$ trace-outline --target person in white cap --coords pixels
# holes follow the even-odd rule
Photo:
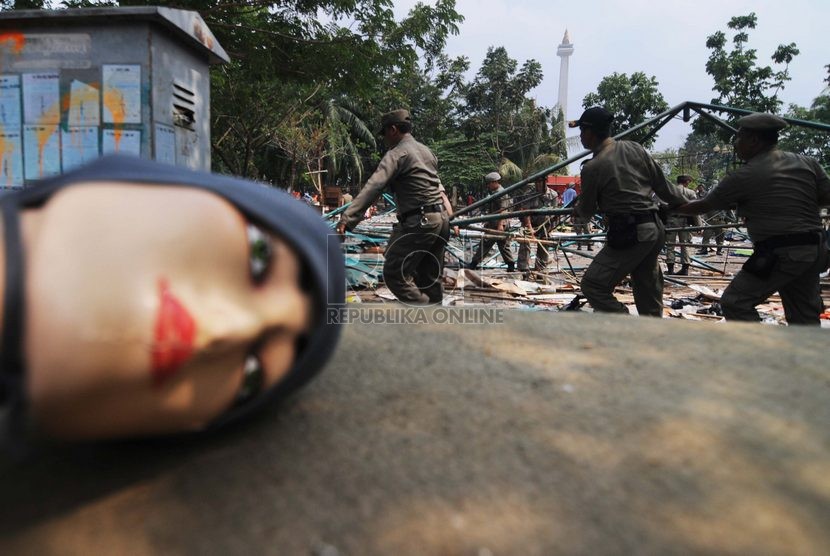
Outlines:
[[[475,269],[491,250],[494,244],[498,246],[499,251],[507,267],[508,272],[513,272],[515,268],[515,258],[508,243],[508,239],[498,239],[491,237],[484,237],[474,250],[473,259],[467,264],[467,268]],[[486,211],[491,214],[506,212],[509,208],[511,202],[509,196],[504,195],[488,203]],[[497,171],[486,174],[484,180],[491,195],[503,190],[501,183],[501,176]],[[504,220],[497,220],[484,224],[485,228],[499,232],[504,232]]]
[[[747,163],[727,176],[702,199],[689,203],[677,209],[688,214],[700,214],[737,205],[738,215],[746,219],[747,230],[755,251],[721,296],[722,311],[727,320],[760,321],[756,307],[776,291],[780,293],[787,323],[820,326],[821,303],[819,273],[827,267],[826,237],[821,225],[820,207],[830,205],[830,179],[818,162],[807,156],[782,151],[777,147],[779,131],[787,127],[787,122],[778,116],[757,112],[739,119],[734,146],[735,154]]]

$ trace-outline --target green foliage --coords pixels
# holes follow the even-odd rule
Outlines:
[[[795,126],[791,126],[782,132],[779,144],[782,149],[807,155],[816,159],[826,168],[830,168],[830,132]],[[792,118],[830,124],[830,95],[825,94],[816,98],[809,109],[791,104],[786,115]]]
[[[644,72],[635,72],[629,77],[626,73],[620,74],[615,72],[611,75],[604,77],[598,85],[597,92],[587,94],[583,100],[583,108],[599,105],[604,107],[615,115],[614,125],[616,132],[623,131],[641,123],[653,116],[666,110],[668,106],[664,98],[657,88],[659,84],[654,76],[648,78]],[[628,137],[629,139],[641,142],[647,147],[651,146],[656,138],[644,139],[649,133],[649,129],[643,129]]]
[[[736,167],[737,161],[731,143],[722,141],[717,133],[692,133],[687,136],[685,143],[677,152],[669,174],[675,177],[679,174],[688,174],[693,176],[699,187],[703,187],[706,191],[716,183],[729,171]]]
[[[551,152],[557,156],[560,160],[564,160],[568,158],[566,133],[565,126],[565,117],[561,107],[558,107],[556,116],[552,123],[550,136],[551,148]]]
[[[744,16],[732,17],[726,26],[733,31],[731,50],[727,50],[727,37],[724,32],[718,31],[707,38],[706,45],[711,52],[705,68],[714,80],[713,90],[718,95],[710,102],[761,112],[778,113],[782,102],[777,96],[789,79],[788,64],[800,53],[795,43],[779,45],[770,58],[777,65],[783,65],[782,69],[774,69],[770,66],[758,66],[757,61],[757,51],[747,47],[749,39],[749,31],[757,26],[757,17],[754,12]],[[699,117],[694,124],[695,131],[703,133],[712,133],[715,128],[713,124]],[[730,121],[734,121],[735,117],[730,117]]]
[[[503,156],[518,154],[529,161],[537,154],[541,143],[547,134],[546,122],[549,117],[546,110],[538,107],[526,95],[542,81],[541,65],[535,60],[527,60],[520,69],[516,60],[511,58],[504,47],[490,48],[473,82],[466,87],[464,98],[465,102],[461,114],[462,120],[461,127],[467,136],[487,141]]]
[[[498,164],[498,153],[484,142],[466,138],[463,134],[456,132],[450,136],[431,144],[433,150],[438,158],[440,174],[442,181],[445,185],[456,188],[459,194],[465,195],[469,192],[479,196],[483,191],[483,176],[490,172],[494,171]]]

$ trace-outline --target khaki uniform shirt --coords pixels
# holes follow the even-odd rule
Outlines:
[[[366,209],[379,197],[384,189],[389,186],[395,198],[398,216],[426,205],[441,204],[442,198],[439,191],[438,162],[436,157],[429,148],[415,140],[411,135],[407,134],[399,143],[385,154],[376,170],[356,197],[342,215],[340,221],[345,223],[350,230],[360,222]]]
[[[808,157],[773,148],[755,156],[743,166],[727,176],[705,197],[716,208],[725,209],[734,204],[738,204],[738,216],[745,216],[749,237],[754,242],[761,241],[773,236],[821,230],[819,206],[830,205],[830,179],[817,161]]]
[[[506,212],[511,209],[512,202],[509,195],[504,195],[499,198],[491,201],[486,206],[486,214],[494,214],[502,212]],[[489,229],[496,229],[500,221],[496,220],[494,221],[486,222],[483,226]],[[500,185],[495,191],[489,193],[489,195],[494,195],[504,190],[503,186]]]
[[[611,139],[604,144],[596,155],[584,165],[581,173],[582,189],[576,210],[584,217],[591,217],[595,212],[607,213],[644,213],[657,210],[657,203],[651,197],[652,190],[664,201],[673,206],[687,202],[675,186],[667,181],[661,169],[642,146],[635,142],[623,140],[619,141]]]
[[[669,227],[679,227],[689,225],[700,226],[700,218],[697,216],[688,216],[675,213],[669,214],[668,223]],[[681,195],[686,199],[686,202],[696,201],[698,198],[695,191],[687,187],[677,184],[676,188]]]

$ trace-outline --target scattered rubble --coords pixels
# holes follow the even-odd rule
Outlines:
[[[553,311],[575,310],[590,311],[590,307],[580,293],[579,282],[582,273],[602,244],[601,233],[590,238],[598,244],[593,252],[576,250],[576,239],[586,237],[575,235],[566,225],[560,225],[545,244],[551,251],[551,260],[545,272],[507,272],[497,249],[481,263],[480,270],[464,269],[461,263],[472,259],[472,250],[486,232],[476,228],[462,229],[460,236],[452,236],[447,249],[444,279],[445,293],[444,306],[458,306],[483,304],[522,309]],[[720,296],[752,251],[740,229],[728,235],[721,255],[692,255],[691,273],[687,276],[664,275],[664,317],[719,322],[724,320],[719,304]],[[364,221],[344,242],[349,288],[348,303],[382,303],[394,301],[395,297],[382,283],[383,247],[396,220],[394,212],[390,211]],[[764,323],[785,324],[780,296],[776,294],[758,308]],[[632,290],[626,281],[615,290],[617,297],[635,314]],[[822,275],[822,295],[826,306],[830,308],[830,278]],[[539,244],[538,240],[511,235],[514,242],[528,241]],[[830,328],[830,311],[822,315],[824,325]],[[690,252],[700,245],[700,237],[694,237]],[[518,220],[513,219],[513,228],[518,229]]]

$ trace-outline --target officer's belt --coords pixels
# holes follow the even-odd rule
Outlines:
[[[440,212],[445,209],[443,203],[436,203],[438,204],[425,205],[405,212],[399,215],[399,219],[403,220],[411,216],[419,214],[436,212]]]
[[[635,224],[654,222],[656,213],[657,212],[651,211],[650,212],[614,213],[607,213],[606,215],[609,219],[618,218],[623,218],[632,217]]]
[[[761,250],[771,250],[776,248],[803,245],[816,245],[821,242],[822,232],[818,231],[773,236],[769,238],[755,243],[755,248]]]

